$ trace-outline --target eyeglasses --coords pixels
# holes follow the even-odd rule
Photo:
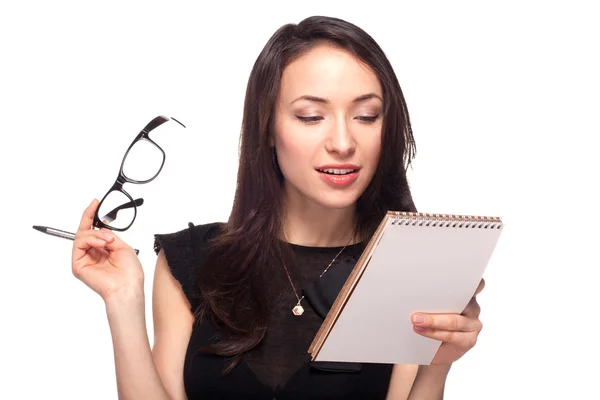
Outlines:
[[[121,164],[117,179],[109,190],[101,200],[94,215],[93,226],[97,228],[105,228],[115,231],[123,232],[131,227],[137,216],[137,208],[143,199],[134,200],[131,195],[122,189],[125,183],[142,184],[149,183],[157,177],[163,168],[166,156],[162,148],[148,136],[151,131],[168,121],[173,120],[185,128],[181,122],[172,117],[158,116],[148,123],[135,138],[127,150]],[[118,220],[115,216],[120,211]],[[105,215],[102,219],[98,215]]]
[[[75,240],[76,235],[73,233],[58,229],[39,225],[34,225],[33,228],[43,233],[53,236],[59,237],[70,240]],[[105,220],[109,222],[113,221],[117,216],[119,210],[131,207],[135,204],[136,206],[140,206],[144,203],[142,198],[138,198],[132,203],[123,205],[114,209],[102,218],[103,222]],[[139,249],[134,249],[136,255],[139,255]]]
[[[165,159],[165,153],[160,146],[150,139],[149,134],[154,129],[168,121],[173,120],[185,128],[183,124],[174,118],[159,116],[148,123],[136,137],[127,150],[120,167],[119,174],[114,184],[102,199],[96,210],[93,222],[93,226],[97,228],[105,228],[116,231],[125,231],[131,227],[137,215],[137,208],[145,201],[141,198],[134,200],[123,188],[124,183],[144,184],[153,181],[162,170]],[[33,228],[46,234],[70,240],[75,240],[75,234],[70,232],[44,226],[34,225]],[[135,254],[139,254],[139,250],[135,249]],[[97,217],[103,214],[102,218]]]

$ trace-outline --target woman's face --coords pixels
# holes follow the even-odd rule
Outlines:
[[[284,177],[286,194],[297,201],[313,203],[329,208],[345,208],[354,204],[369,184],[377,167],[381,149],[383,97],[379,80],[372,70],[348,52],[329,45],[319,45],[295,60],[284,69],[276,111],[274,143],[280,168]]]

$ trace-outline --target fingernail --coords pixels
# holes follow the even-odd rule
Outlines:
[[[414,328],[416,331],[423,332],[427,330],[427,328],[426,327],[418,326],[414,326]]]
[[[425,317],[421,315],[415,315],[413,319],[414,322],[418,324],[421,324],[425,322]]]
[[[107,233],[103,233],[103,236],[108,240],[114,239],[113,238],[113,236],[111,234]]]

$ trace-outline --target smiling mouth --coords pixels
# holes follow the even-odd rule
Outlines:
[[[345,175],[353,173],[357,171],[356,169],[317,169],[319,172],[328,174],[333,175]]]

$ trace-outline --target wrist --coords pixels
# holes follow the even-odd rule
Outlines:
[[[452,364],[443,364],[439,365],[420,365],[418,369],[418,374],[425,375],[434,379],[440,379],[445,380],[451,368]]]
[[[120,314],[134,312],[141,310],[145,311],[145,297],[143,287],[127,287],[111,293],[104,297],[105,306],[109,317],[114,314]]]

